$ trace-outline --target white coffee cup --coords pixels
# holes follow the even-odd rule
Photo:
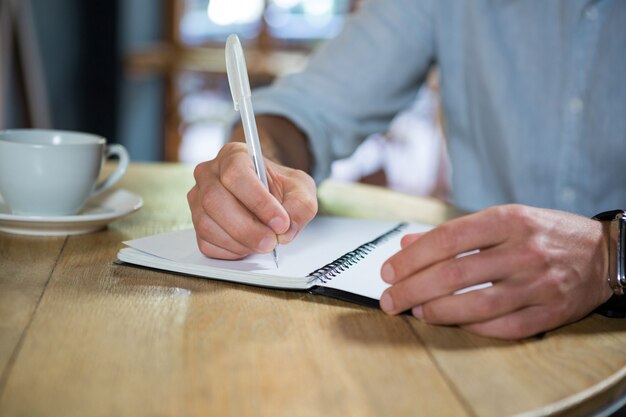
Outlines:
[[[125,148],[117,144],[108,145],[103,137],[86,133],[55,130],[18,129],[0,131],[0,194],[15,215],[44,216],[60,216],[77,214],[88,200],[109,188],[121,179],[128,167],[129,157]],[[119,160],[116,169],[106,178],[97,184],[104,161],[114,156]]]

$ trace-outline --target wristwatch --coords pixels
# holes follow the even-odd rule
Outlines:
[[[611,317],[626,317],[626,296],[624,296],[626,289],[626,211],[622,210],[613,210],[597,214],[592,218],[602,222],[606,222],[608,233],[607,239],[608,243],[608,283],[614,294],[608,302],[600,306],[595,312]]]

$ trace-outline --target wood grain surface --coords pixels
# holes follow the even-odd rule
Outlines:
[[[193,183],[192,168],[173,164],[133,164],[120,186],[144,197],[144,207],[138,212],[113,223],[103,232],[57,239],[0,235],[0,416],[430,416],[587,415],[617,398],[625,391],[626,329],[625,321],[592,316],[536,339],[508,342],[475,336],[457,328],[426,325],[410,317],[388,317],[379,311],[298,292],[268,290],[114,264],[121,241],[192,225],[185,195]],[[320,206],[326,214],[415,220],[436,224],[456,213],[444,204],[366,186],[325,183],[320,189]]]

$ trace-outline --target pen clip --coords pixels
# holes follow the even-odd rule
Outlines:
[[[241,101],[246,97],[251,97],[251,92],[244,54],[239,38],[235,33],[228,36],[226,43],[226,53],[225,55],[228,80],[233,99],[234,107],[236,111],[240,111]]]

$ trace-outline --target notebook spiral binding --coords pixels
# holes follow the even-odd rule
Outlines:
[[[326,283],[363,259],[379,245],[387,240],[392,236],[398,233],[407,226],[407,223],[401,223],[372,241],[366,243],[347,253],[330,263],[314,271],[307,275],[309,279],[309,283],[314,282]]]

